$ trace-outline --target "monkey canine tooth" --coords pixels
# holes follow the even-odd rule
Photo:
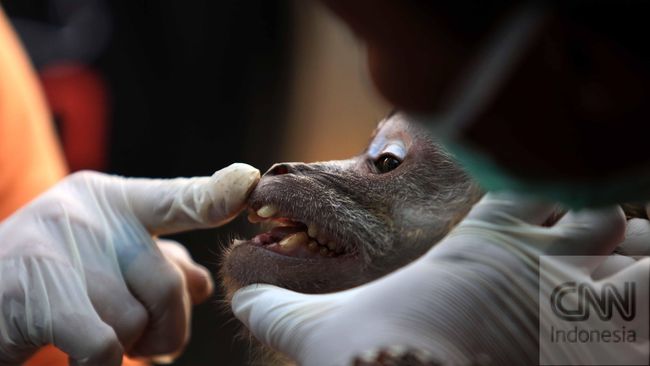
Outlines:
[[[284,249],[293,249],[301,245],[306,244],[309,240],[305,232],[298,232],[287,237],[280,241],[279,245]]]
[[[246,243],[246,240],[234,239],[232,243],[232,245],[233,247],[238,246],[242,244]]]

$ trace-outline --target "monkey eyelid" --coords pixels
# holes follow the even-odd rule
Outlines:
[[[381,150],[373,149],[369,149],[369,154],[373,160],[385,154],[389,154],[401,161],[405,159],[406,153],[406,149],[404,145],[401,141],[387,141]]]
[[[401,161],[406,157],[407,151],[406,143],[397,136],[388,136],[381,134],[374,137],[366,151],[368,157],[373,161],[383,154],[389,153]]]

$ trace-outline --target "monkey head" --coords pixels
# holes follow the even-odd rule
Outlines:
[[[423,128],[409,122],[404,115],[397,113],[380,122],[367,147],[361,154],[346,160],[309,163],[279,163],[272,166],[263,176],[248,200],[250,222],[262,224],[263,232],[249,240],[235,240],[225,254],[222,268],[225,287],[231,292],[241,287],[255,283],[267,283],[306,293],[323,293],[346,289],[368,282],[407,264],[423,254],[445,235],[467,212],[483,193],[454,160]]]

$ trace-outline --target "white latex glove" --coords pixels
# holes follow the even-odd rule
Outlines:
[[[218,226],[232,219],[244,206],[245,200],[259,178],[259,170],[244,164],[233,164],[210,177],[164,180],[130,179],[89,172],[82,172],[71,175],[0,224],[0,365],[18,365],[43,345],[53,344],[69,355],[72,365],[120,365],[124,351],[137,357],[176,354],[184,347],[189,334],[190,300],[201,301],[211,292],[211,283],[205,270],[193,263],[186,251],[174,242],[160,240],[158,244],[152,235],[165,234],[192,229]]]
[[[539,363],[538,323],[539,309],[539,288],[549,292],[547,281],[554,273],[538,273],[539,256],[546,254],[561,255],[571,254],[594,255],[608,254],[622,241],[625,228],[625,219],[619,207],[568,213],[554,227],[540,227],[554,209],[552,205],[503,193],[486,195],[451,233],[424,256],[406,267],[375,281],[344,292],[321,295],[305,295],[268,285],[251,285],[236,292],[232,301],[233,312],[259,340],[304,365],[328,365],[369,364],[377,365],[460,364],[523,365]],[[553,272],[560,273],[573,272],[572,277],[591,282],[590,272],[601,265],[602,260],[590,258],[576,265],[557,262]],[[630,266],[617,266],[618,276],[636,276],[634,269],[643,266],[647,269],[649,261],[645,260]],[[588,351],[569,356],[583,361],[595,356]],[[647,292],[637,295],[643,299]]]

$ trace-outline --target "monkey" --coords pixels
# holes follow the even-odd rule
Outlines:
[[[266,283],[305,293],[324,293],[343,290],[369,282],[408,264],[425,253],[448,233],[483,195],[484,191],[424,127],[409,121],[405,114],[397,112],[391,114],[378,124],[367,147],[361,154],[345,160],[308,163],[276,163],[264,174],[248,199],[248,220],[254,223],[262,223],[267,230],[248,240],[234,240],[225,253],[222,265],[223,285],[229,298],[238,288],[255,283]],[[438,364],[430,360],[402,363],[388,358],[388,352],[380,353],[389,364]],[[631,216],[642,216],[629,205]],[[414,359],[412,354],[399,355],[405,359]]]
[[[266,231],[248,240],[234,240],[223,256],[221,272],[227,300],[241,287],[255,283],[267,283],[305,293],[326,293],[355,287],[389,273],[420,257],[455,226],[483,194],[482,190],[443,147],[420,126],[410,122],[403,113],[392,113],[378,124],[367,147],[361,154],[345,160],[310,163],[275,163],[262,177],[248,199],[248,220],[254,223],[261,223]],[[285,364],[289,361],[275,353],[261,351],[262,364]],[[417,359],[416,352],[399,357]],[[389,353],[382,353],[382,358],[388,360]],[[436,364],[426,360],[420,364]]]
[[[447,233],[482,195],[482,190],[442,147],[420,127],[409,122],[404,114],[394,113],[379,123],[368,146],[361,154],[346,160],[311,163],[281,163],[273,165],[262,177],[248,200],[250,222],[270,224],[271,229],[247,241],[235,240],[224,256],[222,269],[225,287],[229,291],[254,283],[267,283],[306,293],[323,293],[342,290],[363,284],[397,269],[422,255]]]

